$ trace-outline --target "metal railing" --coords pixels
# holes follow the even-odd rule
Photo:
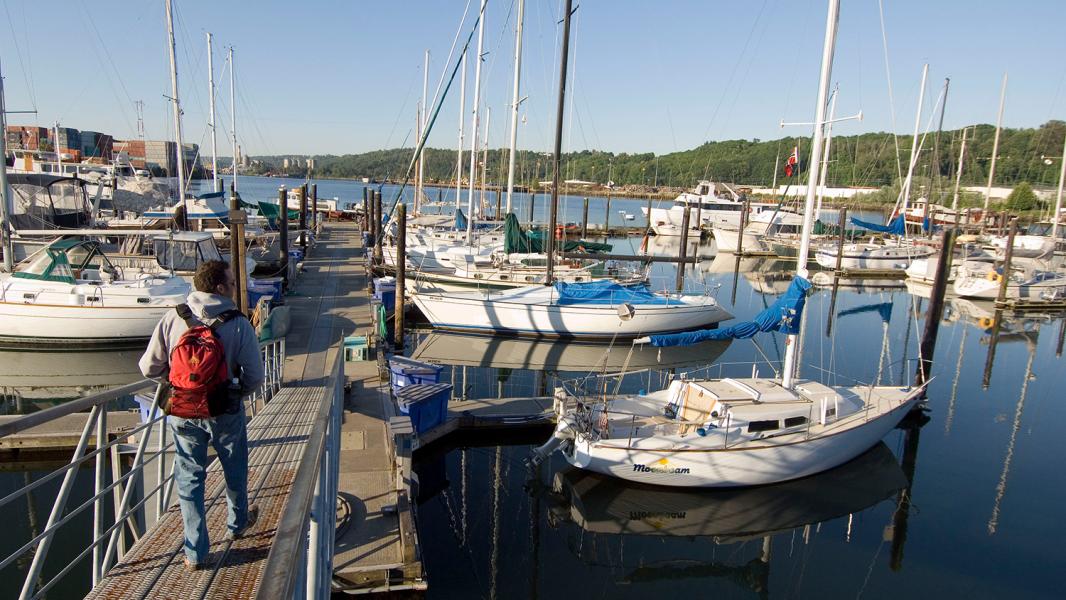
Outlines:
[[[127,549],[128,533],[135,541],[160,520],[170,503],[174,482],[172,468],[168,474],[166,455],[175,445],[168,441],[166,423],[158,402],[162,385],[152,380],[145,379],[94,394],[0,424],[0,439],[74,414],[90,410],[70,462],[0,499],[0,509],[48,483],[62,479],[45,527],[39,533],[31,532],[32,538],[9,555],[0,559],[0,571],[30,552],[32,558],[19,595],[20,600],[40,598],[91,553],[92,586],[96,586],[111,567],[121,560]],[[90,508],[92,512],[93,531],[89,544],[46,582],[42,573],[51,546],[59,529]],[[108,403],[153,388],[151,409],[145,421],[129,430],[116,433],[113,440],[107,426]],[[260,345],[267,379],[251,397],[253,404],[270,400],[281,387],[286,343],[281,339]],[[91,462],[94,468],[93,496],[67,512],[67,506],[79,469]],[[143,497],[135,502],[133,496],[139,485],[144,485],[145,472],[154,461],[156,470],[156,486],[143,491]],[[123,474],[119,453],[128,452],[134,439],[137,444],[129,471]],[[154,428],[158,430],[159,442],[154,448],[148,448]],[[149,506],[154,508],[154,521],[149,525],[146,513]],[[112,506],[110,522],[105,518],[109,495]],[[110,457],[111,482],[107,484],[107,464]],[[95,437],[94,449],[89,451],[90,437]]]
[[[326,598],[330,596],[334,553],[341,424],[344,392],[343,349],[338,345],[331,373],[324,387],[323,396],[314,423],[323,425],[313,427],[296,471],[288,499],[281,513],[274,540],[262,571],[264,576],[255,596],[260,599]]]

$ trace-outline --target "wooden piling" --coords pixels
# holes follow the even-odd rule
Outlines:
[[[919,367],[916,377],[916,385],[921,385],[929,380],[931,371],[940,321],[943,315],[944,299],[951,267],[955,232],[951,229],[945,229],[942,235],[941,250],[938,261],[928,309],[926,314],[925,325],[919,351],[920,360]]]
[[[678,256],[678,262],[676,284],[676,288],[679,292],[683,290],[685,272],[684,265],[687,249],[689,221],[690,219],[690,207],[686,206],[683,213],[682,224],[682,230],[681,241]]]
[[[1002,321],[1002,315],[1003,311],[997,308],[994,313],[992,328],[987,351],[982,380],[982,389],[986,390],[990,387],[991,375],[999,339]]]
[[[606,195],[605,221],[604,226],[604,236],[608,235],[606,231],[609,231],[610,209],[611,200],[610,193],[610,188]]]
[[[383,263],[382,240],[382,224],[383,218],[382,195],[380,191],[374,190],[374,201],[376,217],[374,224],[374,238],[375,242],[374,255],[374,260],[376,265],[380,265]]]
[[[750,206],[749,200],[745,196],[744,205],[739,216],[738,237],[736,250],[736,254],[739,256],[743,254],[743,236],[744,230],[747,224],[747,217]]]
[[[501,205],[502,195],[499,191],[495,191],[496,200],[495,213],[495,218],[498,220],[502,220],[501,213]]]
[[[838,228],[839,229],[837,245],[837,253],[835,265],[835,272],[839,278],[841,271],[846,234],[847,206],[840,206]]]
[[[299,238],[301,250],[306,256],[307,244],[307,184],[303,183],[297,190],[299,202],[299,224],[300,236]]]
[[[583,201],[583,215],[581,233],[581,238],[583,239],[587,238],[588,215],[589,209],[589,198],[584,196]]]
[[[534,222],[535,210],[535,193],[530,193],[529,212],[529,217],[528,221],[531,227]]]
[[[406,253],[406,206],[400,202],[397,207],[397,217],[398,233],[396,237],[396,257],[395,280],[396,287],[394,313],[394,348],[398,351],[404,348],[404,320]]]
[[[320,221],[319,212],[317,209],[317,184],[311,184],[310,188],[311,192],[310,197],[309,204],[311,208],[311,229],[317,234],[319,230]]]
[[[363,189],[363,214],[361,222],[363,231],[369,231],[369,225],[371,221],[370,212],[370,204],[368,197],[369,188],[365,187]]]
[[[235,282],[233,290],[233,302],[246,316],[248,313],[247,278],[249,274],[245,273],[243,245],[244,237],[244,224],[246,220],[246,214],[240,207],[240,201],[231,182],[230,195],[230,211],[229,216],[230,242],[230,263]]]
[[[287,189],[283,186],[278,190],[279,212],[278,222],[279,232],[280,265],[283,279],[283,285],[286,289],[289,284],[288,272],[289,258],[288,252],[289,248],[288,214],[287,199]]]
[[[996,302],[998,306],[1006,302],[1007,294],[1007,289],[1010,278],[1012,258],[1013,258],[1013,246],[1017,229],[1016,222],[1016,218],[1011,218],[1008,227],[1008,232],[1003,264],[1003,272],[999,282],[1000,284]]]

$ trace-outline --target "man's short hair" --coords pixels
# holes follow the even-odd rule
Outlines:
[[[231,268],[227,262],[219,260],[210,260],[200,264],[196,271],[194,278],[194,285],[197,291],[212,293],[217,293],[216,289],[218,285],[225,285],[227,282],[226,272]]]

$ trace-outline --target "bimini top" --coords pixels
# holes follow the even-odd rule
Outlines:
[[[77,274],[86,269],[95,269],[103,271],[114,268],[100,249],[96,240],[59,239],[37,253],[27,266],[12,274],[16,278],[77,284]]]
[[[560,305],[619,305],[623,303],[628,303],[634,305],[666,305],[671,303],[669,296],[654,294],[645,284],[627,286],[611,281],[598,281],[571,283],[559,281],[554,284],[556,295],[556,302]]]

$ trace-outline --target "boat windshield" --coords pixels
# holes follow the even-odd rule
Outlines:
[[[41,251],[26,265],[13,275],[20,278],[67,282],[74,283],[74,276],[70,266],[65,260],[55,260],[49,252]]]

